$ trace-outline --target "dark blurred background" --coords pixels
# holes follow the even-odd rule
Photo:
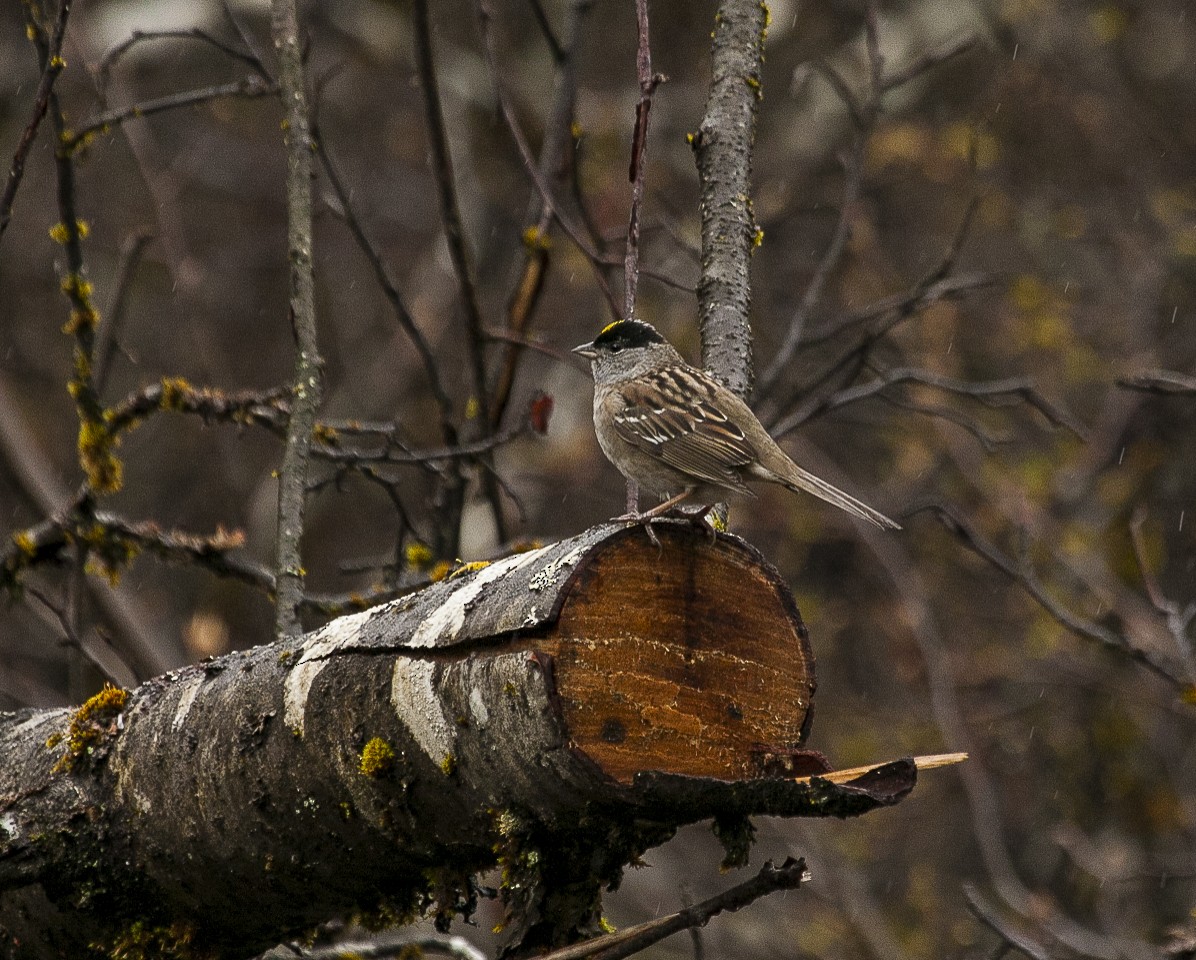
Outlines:
[[[1057,955],[1151,956],[1196,909],[1196,740],[1191,633],[1181,615],[1196,599],[1196,394],[1162,395],[1119,387],[1117,379],[1160,368],[1192,374],[1196,340],[1196,8],[1187,0],[1093,3],[1052,0],[926,0],[882,4],[877,33],[888,72],[972,37],[971,46],[892,91],[868,140],[847,243],[806,323],[804,345],[762,409],[776,416],[903,366],[972,382],[1024,377],[1082,428],[1083,439],[1016,399],[994,406],[915,382],[812,416],[784,439],[798,461],[893,516],[929,499],[950,505],[1091,635],[1068,630],[1019,584],[921,512],[897,535],[871,534],[823,504],[772,490],[732,514],[732,525],[783,570],[809,626],[820,672],[812,745],[843,767],[912,754],[971,750],[967,767],[928,774],[901,806],[846,823],[761,821],[753,860],[805,854],[815,882],[715,922],[702,934],[707,957],[982,957],[1001,941],[966,908],[964,883]],[[77,165],[79,213],[91,226],[83,255],[103,313],[123,267],[130,271],[105,402],[168,376],[227,390],[273,388],[291,377],[280,112],[276,99],[231,97],[124,123],[90,143]],[[432,349],[463,425],[470,402],[461,302],[439,215],[408,3],[326,0],[303,11],[323,144],[341,171],[355,211]],[[828,63],[862,100],[868,76],[862,3],[773,1],[754,167],[754,213],[765,235],[752,263],[757,367],[772,358],[836,230],[854,131],[842,99],[815,64]],[[0,251],[0,510],[14,534],[62,507],[80,484],[67,317],[49,122],[34,148]],[[624,486],[593,440],[588,374],[562,356],[522,353],[507,422],[516,423],[537,389],[556,401],[547,436],[524,435],[497,451],[508,543],[500,543],[472,465],[458,556],[490,557],[516,539],[558,539],[623,510]],[[667,75],[650,114],[644,259],[638,308],[696,360],[697,178],[686,135],[700,124],[708,85],[713,4],[652,0],[653,67]],[[499,329],[525,258],[524,230],[537,197],[499,112],[472,2],[432,4],[434,50],[464,225],[486,325]],[[426,378],[318,164],[315,265],[327,418],[396,422],[404,444],[418,450],[442,443]],[[271,562],[280,443],[270,433],[161,412],[124,438],[125,487],[102,506],[181,530],[241,529],[247,557]],[[244,78],[247,66],[198,41],[161,39],[137,44],[100,83],[104,53],[137,30],[202,29],[236,47],[245,43],[218,2],[88,0],[72,12],[58,94],[73,127],[111,108]],[[119,651],[137,636],[159,670],[271,639],[273,612],[263,592],[195,568],[145,558],[82,591],[81,625]],[[630,195],[626,172],[636,91],[634,5],[598,0],[580,25],[573,157],[584,216],[620,259]],[[407,524],[384,490],[353,472],[311,494],[304,548],[310,588],[330,593],[371,590],[397,555],[413,567],[386,575],[417,580],[431,562],[415,547],[432,542],[435,476],[394,469]],[[0,609],[0,709],[78,702],[103,678],[67,644],[57,616],[71,597],[70,569],[48,565],[23,577],[50,605],[27,593]],[[717,843],[694,827],[648,857],[607,905],[615,923],[643,920],[719,888]],[[493,24],[500,73],[534,149],[544,136],[557,66],[529,2],[501,0]],[[546,279],[526,336],[563,352],[611,319],[588,259],[554,227]],[[887,298],[905,299],[942,260],[974,199],[976,212],[949,275],[979,279],[974,289],[922,305],[880,339],[852,380],[817,381],[863,328],[820,336]],[[28,120],[40,71],[18,3],[0,6],[0,144],[8,157]],[[238,0],[230,14],[272,69],[266,3]],[[553,30],[564,29],[566,0],[543,0]],[[678,936],[649,955],[690,956],[691,942]],[[1150,590],[1176,607],[1171,623],[1151,603]],[[1126,643],[1163,667],[1154,671],[1125,650]],[[492,374],[504,348],[489,345]]]

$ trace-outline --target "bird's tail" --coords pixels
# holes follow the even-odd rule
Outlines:
[[[897,530],[902,528],[896,522],[864,503],[789,461],[783,474],[768,470],[773,477],[791,490],[809,493],[837,507],[854,516],[868,521],[881,528]]]

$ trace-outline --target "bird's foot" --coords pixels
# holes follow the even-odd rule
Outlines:
[[[613,522],[624,522],[630,524],[638,524],[642,526],[648,538],[657,549],[659,554],[663,552],[663,547],[651,526],[652,522],[659,514],[651,510],[642,512],[638,511],[625,513],[617,517],[613,518]]]

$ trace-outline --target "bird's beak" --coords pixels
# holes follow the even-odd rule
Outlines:
[[[592,360],[597,357],[597,352],[594,348],[592,342],[588,342],[572,348],[571,352],[588,360]]]

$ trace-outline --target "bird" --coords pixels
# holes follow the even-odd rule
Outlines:
[[[895,530],[901,526],[883,514],[797,465],[776,443],[745,401],[709,373],[685,362],[681,355],[652,325],[641,319],[627,318],[608,324],[592,341],[578,345],[571,352],[589,361],[595,384],[593,414],[596,435],[603,452],[627,480],[627,514],[620,518],[644,521],[660,515],[687,500],[711,505],[728,499],[729,494],[753,496],[748,480],[777,484],[796,492],[806,492],[878,527]],[[641,487],[668,498],[641,514],[638,506]]]

